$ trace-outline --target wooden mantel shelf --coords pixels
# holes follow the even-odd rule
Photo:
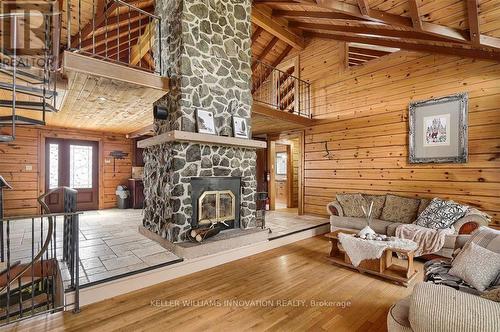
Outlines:
[[[263,141],[231,137],[218,136],[214,135],[197,133],[182,131],[171,131],[166,133],[142,140],[137,143],[137,148],[145,148],[164,143],[180,141],[188,142],[212,144],[248,148],[259,149],[267,147],[267,143]]]

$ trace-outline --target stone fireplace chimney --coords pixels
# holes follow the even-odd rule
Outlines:
[[[251,77],[251,0],[157,0],[156,11],[162,19],[162,54],[156,56],[156,61],[162,60],[163,74],[171,79],[171,90],[168,95],[158,101],[156,105],[168,110],[168,119],[155,121],[156,136],[176,130],[187,132],[196,132],[196,110],[211,111],[214,116],[216,133],[220,136],[232,136],[232,115],[246,118],[251,134],[251,110],[252,106]],[[256,156],[255,149],[223,144],[172,141],[149,146],[144,153],[145,214],[142,226],[171,242],[181,242],[186,240],[186,235],[193,225],[193,210],[196,206],[191,197],[191,179],[201,177],[232,177],[241,179],[241,190],[239,200],[239,225],[243,228],[253,227],[255,219],[255,201],[256,183],[255,174]]]

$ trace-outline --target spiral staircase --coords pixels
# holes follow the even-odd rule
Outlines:
[[[59,46],[59,27],[60,15],[54,10],[42,14],[38,11],[37,16],[42,18],[43,29],[33,37],[38,41],[36,48],[30,48],[24,39],[24,28],[36,14],[29,12],[0,13],[0,23],[11,28],[8,32],[11,38],[2,44],[0,50],[0,113],[0,128],[5,127],[10,128],[10,133],[0,135],[0,142],[11,142],[16,139],[16,126],[45,125],[46,113],[57,112],[56,101],[57,95],[56,88]]]

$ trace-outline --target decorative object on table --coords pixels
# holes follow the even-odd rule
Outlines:
[[[368,206],[364,207],[362,204],[361,208],[365,217],[367,225],[361,230],[357,234],[360,238],[372,240],[376,238],[377,236],[376,232],[370,227],[371,223],[373,207],[373,201],[371,201],[368,208]],[[366,200],[363,201],[367,202]]]
[[[121,160],[125,159],[129,154],[119,150],[111,151],[109,155],[113,158],[113,173],[115,173],[116,167],[116,159]]]
[[[198,109],[197,111],[196,109],[196,118],[197,132],[200,133],[216,135],[215,125],[214,120],[214,116],[212,112]]]
[[[391,241],[373,241],[357,238],[354,232],[347,230],[340,229],[325,235],[331,242],[331,250],[328,259],[334,264],[349,268],[354,268],[360,272],[364,272],[376,275],[402,284],[406,286],[415,279],[418,273],[415,269],[413,263],[413,251],[416,245],[413,241],[403,240],[391,237]],[[401,254],[407,257],[406,266],[403,266],[393,261],[393,253]]]
[[[277,152],[276,155],[276,175],[286,175],[287,165],[287,153],[285,152]]]
[[[4,219],[3,202],[3,190],[6,189],[13,189],[11,185],[0,175],[0,220]],[[4,238],[3,233],[4,229],[3,225],[3,221],[1,221],[0,222],[0,256],[1,262],[4,262],[4,244],[3,240]]]
[[[248,127],[247,119],[240,117],[234,116],[232,117],[233,123],[233,127],[234,137],[241,138],[249,138],[249,134]]]
[[[466,163],[468,158],[468,127],[467,123],[468,101],[468,97],[467,93],[459,93],[459,94],[428,100],[411,102],[409,106],[409,163]]]
[[[423,227],[435,229],[442,229],[449,228],[458,220],[464,216],[469,208],[469,206],[463,205],[450,200],[445,200],[438,198],[434,198],[425,209],[418,217],[414,224],[416,224]]]

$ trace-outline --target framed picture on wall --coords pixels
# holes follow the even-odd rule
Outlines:
[[[467,123],[468,97],[467,93],[460,93],[458,94],[429,100],[412,102],[409,106],[409,163],[466,163],[468,158],[468,127]]]
[[[233,127],[234,137],[241,138],[249,138],[248,127],[247,121],[246,119],[241,117],[233,116]]]
[[[214,120],[214,116],[212,112],[208,111],[201,110],[197,110],[196,113],[196,122],[198,134],[199,133],[211,134],[215,135],[216,133]]]

